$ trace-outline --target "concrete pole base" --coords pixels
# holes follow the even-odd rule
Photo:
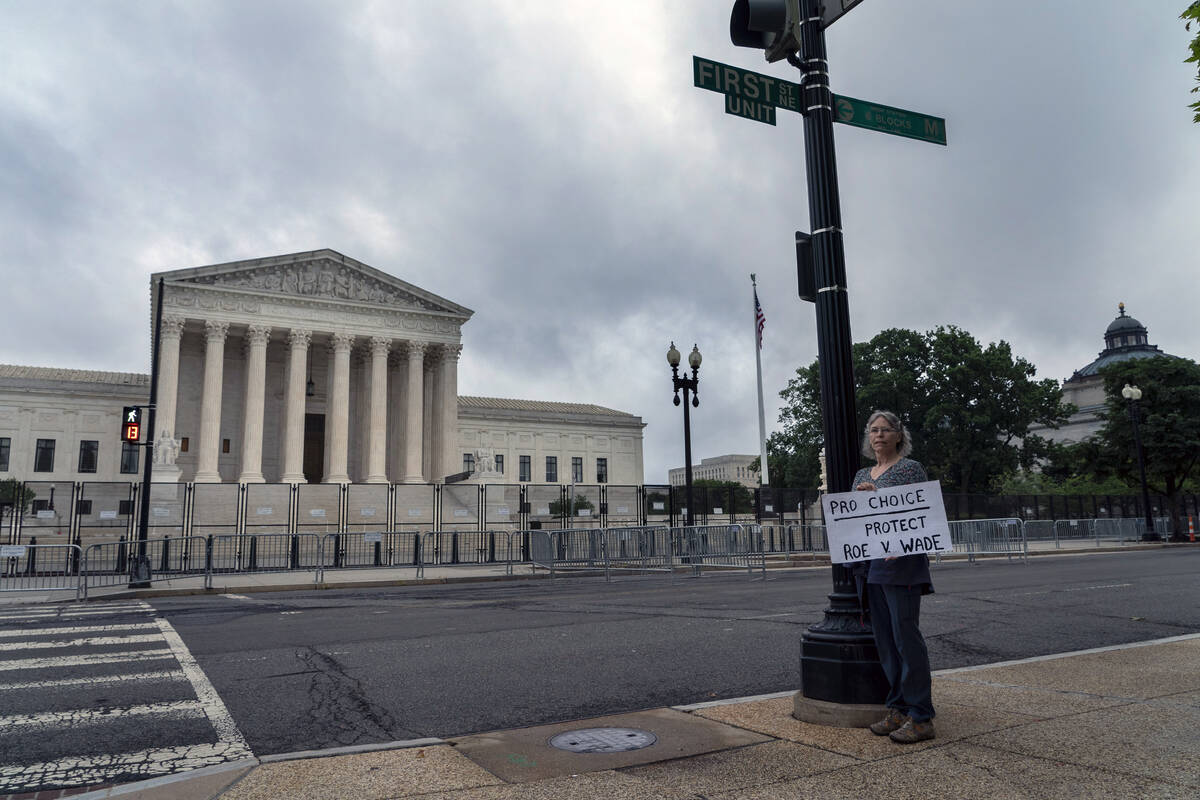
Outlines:
[[[792,716],[800,721],[827,726],[853,728],[864,728],[881,719],[887,714],[887,706],[879,704],[843,704],[809,698],[804,696],[801,690],[794,695],[794,705]]]

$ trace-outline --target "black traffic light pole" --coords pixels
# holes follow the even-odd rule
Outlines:
[[[816,280],[817,335],[828,490],[832,492],[850,491],[852,477],[860,465],[846,277],[833,131],[833,102],[819,0],[801,0],[800,53],[787,59],[802,70],[805,145],[813,263]],[[853,726],[868,724],[876,719],[887,694],[887,685],[850,568],[835,563],[832,567],[833,592],[823,620],[804,632],[801,642],[801,694],[796,696],[795,715],[805,720]]]
[[[147,553],[148,539],[148,523],[153,462],[159,361],[160,335],[164,288],[164,280],[160,277],[158,281],[154,318],[152,344],[151,384],[146,427],[145,460],[139,510],[137,556],[131,560],[131,567],[129,588],[149,588],[151,577],[150,561]]]

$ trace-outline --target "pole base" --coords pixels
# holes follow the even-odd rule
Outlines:
[[[804,722],[835,727],[864,728],[883,718],[887,713],[887,707],[882,704],[846,704],[812,699],[804,696],[803,692],[797,692],[794,697],[793,718]]]
[[[802,635],[800,660],[802,695],[807,699],[840,705],[877,707],[884,704],[890,689],[878,659],[878,653],[872,634],[823,629],[815,625]]]
[[[128,588],[132,589],[151,588],[151,570],[150,561],[147,556],[137,556],[132,559],[131,565],[130,580]]]

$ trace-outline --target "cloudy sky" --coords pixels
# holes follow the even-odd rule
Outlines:
[[[665,353],[670,342],[702,350],[701,404],[692,417],[694,457],[758,452],[750,272],[756,272],[767,320],[763,356],[769,430],[778,414],[778,390],[816,354],[814,308],[797,300],[792,232],[808,228],[801,117],[781,110],[775,127],[724,114],[722,96],[691,86],[693,54],[797,81],[797,71],[728,42],[729,0],[391,0],[0,1],[0,267],[5,300],[0,318],[0,363],[149,372],[148,275],[156,271],[330,247],[477,311],[465,328],[459,384],[463,394],[596,403],[639,414],[645,421],[645,479],[659,482],[683,460],[681,412],[674,407]],[[827,31],[834,92],[946,118],[948,147],[838,125],[836,136],[853,337],[861,342],[884,328],[959,324],[984,342],[1006,339],[1046,377],[1061,379],[1096,356],[1119,300],[1149,328],[1151,341],[1172,354],[1200,358],[1200,126],[1190,122],[1195,67],[1182,63],[1190,37],[1178,17],[1187,0],[1052,2],[1016,5],[996,0],[866,0]]]

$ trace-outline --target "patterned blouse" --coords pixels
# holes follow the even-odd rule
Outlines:
[[[867,583],[894,585],[921,586],[922,594],[933,593],[928,558],[924,553],[888,559],[871,559]],[[927,473],[918,461],[902,457],[877,478],[871,478],[871,467],[862,468],[855,474],[850,490],[856,490],[858,485],[864,482],[871,483],[878,489],[928,481]]]

